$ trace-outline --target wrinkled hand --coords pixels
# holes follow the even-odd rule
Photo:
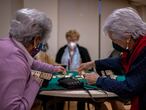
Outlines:
[[[55,66],[54,71],[55,72],[63,72],[61,73],[66,74],[66,69],[64,67],[60,66]]]
[[[95,65],[94,61],[90,61],[92,62],[83,63],[79,66],[78,71],[80,73],[82,72],[80,71],[87,70],[88,70],[94,67]]]
[[[86,73],[84,76],[85,79],[87,80],[88,84],[95,84],[97,80],[99,77],[100,76],[96,73]]]

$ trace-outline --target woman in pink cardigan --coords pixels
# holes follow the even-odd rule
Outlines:
[[[25,8],[27,9],[22,9],[17,11],[16,14],[16,19],[12,20],[9,33],[9,37],[6,37],[0,38],[0,52],[1,50],[0,59],[0,88],[1,86],[0,93],[0,110],[30,110],[36,96],[42,83],[42,79],[38,76],[42,73],[36,75],[36,74],[32,75],[31,72],[33,70],[41,71],[49,73],[64,71],[66,70],[63,67],[50,65],[36,60],[34,60],[32,56],[35,56],[39,50],[39,45],[48,38],[48,34],[50,33],[52,25],[51,21],[44,13],[39,11],[35,9],[29,9]]]

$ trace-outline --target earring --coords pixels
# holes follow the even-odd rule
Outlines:
[[[126,49],[127,50],[130,48],[127,46]]]
[[[125,42],[127,43],[126,46],[127,44],[126,49],[127,50],[130,48],[128,46],[130,41],[128,40]]]

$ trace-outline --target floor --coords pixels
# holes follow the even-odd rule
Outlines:
[[[67,101],[65,102],[64,110],[77,110],[76,104],[78,103],[76,101],[70,101],[70,108],[68,109],[68,102]],[[36,100],[31,110],[43,110],[41,105],[42,105],[42,102],[38,100]],[[107,106],[108,110],[112,110],[111,104],[109,102],[106,102],[104,103]],[[126,105],[124,106],[125,110],[130,110],[130,105]],[[94,106],[92,104],[90,104],[90,110],[95,110]],[[86,108],[85,110],[89,110],[87,109],[87,104],[85,106],[86,106],[85,108]],[[118,110],[124,110],[122,108]],[[100,110],[105,110],[105,109],[100,109]],[[107,110],[107,109],[106,110]]]
[[[77,102],[75,101],[71,101],[70,105],[70,109],[69,110],[77,110],[76,106]],[[105,102],[106,107],[107,105],[108,110],[112,110],[111,105],[109,102]],[[69,102],[65,102],[64,110],[68,110],[68,103]],[[124,106],[125,110],[130,110],[130,105],[126,105]],[[94,106],[90,104],[90,110],[95,110]],[[86,110],[88,110],[87,107],[87,103],[86,106]],[[121,110],[122,110],[122,109],[121,108]]]

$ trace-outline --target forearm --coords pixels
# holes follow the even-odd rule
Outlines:
[[[39,90],[40,86],[39,86],[38,82],[34,81],[36,80],[31,79],[28,83],[28,84],[26,88],[27,89],[25,89],[23,94],[19,92],[19,91],[19,89],[17,89],[18,91],[14,91],[16,92],[18,92],[17,94],[13,94],[14,90],[12,93],[11,91],[11,95],[6,98],[10,99],[7,101],[7,105],[6,109],[9,110],[30,110],[37,94]],[[18,86],[17,86],[17,88],[20,88]],[[19,83],[21,82],[16,82]]]
[[[31,107],[29,108],[30,110],[32,106],[37,95],[41,85],[39,84],[42,82],[35,81],[37,80],[32,77],[28,83],[29,83],[27,88],[24,93],[24,97],[21,99],[25,100],[23,101],[26,102],[26,105],[28,102],[29,106],[27,104],[26,107]]]
[[[146,83],[146,77],[145,72],[146,74],[145,65],[145,61],[140,63],[138,63],[140,64],[136,66],[128,73],[126,73],[126,77],[124,81],[118,81],[110,78],[104,77],[104,78],[102,77],[98,78],[96,82],[97,86],[100,87],[105,90],[113,92],[124,98],[130,98],[134,96],[138,95],[144,92]]]
[[[45,63],[35,60],[34,60],[31,68],[34,70],[36,70],[46,72],[50,72],[50,73],[54,72],[55,66],[50,64]]]
[[[97,87],[99,87],[104,90],[111,92],[113,92],[120,96],[120,97],[125,98],[127,99],[132,97],[133,95],[133,93],[131,89],[126,85],[124,81],[119,81],[112,79],[108,77],[102,77],[98,78],[98,79],[96,83]]]
[[[95,65],[96,71],[107,70],[111,70],[115,71],[119,74],[121,74],[121,69],[122,71],[120,60],[120,58],[116,57],[118,58],[109,58],[101,60],[97,60],[95,61]]]

